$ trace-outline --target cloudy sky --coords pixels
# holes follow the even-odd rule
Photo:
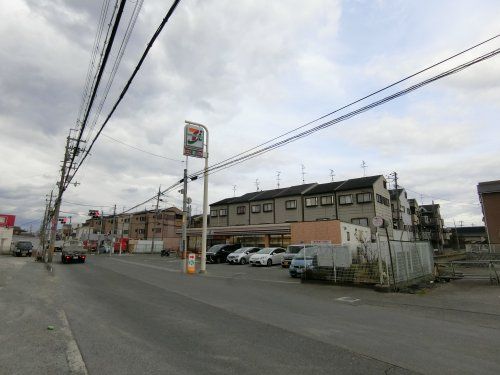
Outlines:
[[[186,119],[206,124],[210,130],[210,164],[243,151],[319,117],[466,48],[500,33],[498,21],[499,1],[333,1],[183,0],[153,47],[129,92],[96,144],[92,152],[75,179],[81,184],[66,191],[62,211],[81,223],[91,205],[108,212],[115,203],[120,211],[152,197],[159,186],[168,187],[181,178],[184,166],[182,154],[183,126]],[[301,183],[303,164],[306,182],[328,182],[332,169],[337,180],[363,176],[362,162],[367,162],[366,175],[398,173],[400,184],[422,203],[439,202],[446,223],[481,224],[481,216],[476,189],[477,182],[500,179],[499,159],[500,60],[498,56],[393,101],[255,159],[209,176],[210,202],[256,190],[256,179],[261,189],[275,188],[278,170],[282,187]],[[0,212],[17,215],[17,224],[37,226],[43,212],[46,195],[55,185],[67,134],[76,122],[103,1],[23,0],[0,0],[0,176]],[[145,0],[98,123],[99,126],[169,7],[170,1]],[[488,44],[354,106],[352,110],[500,47],[500,37]],[[202,180],[189,183],[194,213],[201,212]],[[118,36],[120,42],[135,3],[129,0]],[[179,192],[170,191],[163,205],[181,205]],[[201,170],[202,160],[189,159],[189,172]],[[145,150],[161,157],[134,150],[123,143]],[[321,121],[345,114],[346,110]],[[117,57],[114,49],[110,61]]]

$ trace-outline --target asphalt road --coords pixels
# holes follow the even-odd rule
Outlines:
[[[89,256],[87,264],[55,265],[52,273],[38,274],[42,264],[31,263],[26,266],[36,268],[36,277],[49,278],[51,282],[42,286],[51,288],[50,299],[59,324],[67,327],[62,338],[78,349],[76,354],[66,347],[66,358],[74,358],[72,373],[109,374],[292,374],[299,373],[338,374],[417,373],[440,374],[499,374],[500,320],[498,305],[500,290],[485,284],[476,291],[460,296],[459,291],[445,287],[422,296],[381,294],[365,289],[301,283],[288,277],[286,271],[279,267],[255,268],[247,266],[209,265],[207,275],[186,275],[179,273],[179,261],[157,256]]]

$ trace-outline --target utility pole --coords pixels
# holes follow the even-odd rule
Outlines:
[[[67,168],[67,164],[69,160],[69,151],[70,137],[68,136],[65,148],[63,164],[61,170],[61,176],[58,185],[58,192],[57,197],[55,201],[54,208],[54,212],[52,216],[50,236],[50,242],[48,254],[47,262],[51,264],[53,259],[54,249],[57,231],[57,226],[58,222],[61,203],[65,187],[65,180]],[[71,164],[69,167],[71,168]]]
[[[42,253],[43,259],[45,259],[47,247],[46,249],[47,228],[47,226],[50,216],[51,218],[51,210],[53,195],[53,191],[52,189],[49,200],[46,199],[46,206],[44,218],[42,222],[42,226],[40,232],[42,248]]]
[[[105,218],[103,209],[101,206],[100,226],[101,224],[100,233],[98,238],[98,242],[100,242],[101,242],[101,238],[103,238],[104,222]],[[98,243],[98,249],[100,245],[100,244],[101,243]],[[100,253],[99,252],[98,250],[96,254]]]
[[[183,196],[182,219],[182,237],[181,241],[183,265],[183,272],[186,273],[187,271],[187,185],[188,175],[187,177],[188,169],[188,156],[186,156],[185,167],[183,173],[183,187],[182,192]]]
[[[111,229],[111,231],[110,231],[113,237],[114,240],[115,236],[115,232],[116,216],[116,205],[115,203],[113,210],[113,219]],[[114,251],[114,242],[115,241],[111,242],[110,255],[109,253],[110,258],[111,256]]]
[[[397,211],[396,215],[397,229],[401,230],[402,227],[401,222],[402,217],[400,207],[400,199],[398,181],[398,177],[397,172],[394,171],[393,173],[389,175],[393,180],[396,193],[396,206],[397,204],[396,211]]]
[[[456,239],[457,251],[460,250],[460,245],[459,241],[458,232],[455,220],[452,222],[454,222],[455,232]]]
[[[150,253],[153,254],[154,252],[155,235],[158,217],[159,204],[160,200],[161,190],[161,184],[160,186],[157,195],[157,199],[155,209],[155,213],[153,217],[152,237],[152,240]]]

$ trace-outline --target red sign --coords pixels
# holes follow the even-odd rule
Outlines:
[[[5,227],[10,228],[8,227],[13,227],[15,223],[15,215],[12,215],[0,214],[0,227]]]

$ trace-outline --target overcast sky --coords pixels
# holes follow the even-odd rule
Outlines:
[[[123,102],[104,131],[105,135],[172,160],[146,154],[102,136],[76,178],[80,185],[68,189],[62,211],[82,223],[89,208],[72,203],[92,205],[108,213],[115,203],[120,211],[153,196],[160,185],[166,188],[183,177],[182,148],[184,119],[205,123],[210,129],[210,164],[224,159],[323,115],[500,32],[498,20],[499,1],[331,1],[183,0],[153,47]],[[498,56],[393,101],[255,159],[209,176],[209,202],[232,196],[256,190],[257,178],[261,189],[276,188],[276,175],[279,170],[281,187],[302,183],[301,165],[305,166],[305,182],[329,182],[331,168],[337,180],[363,176],[362,161],[367,162],[366,175],[398,173],[400,184],[421,203],[439,202],[445,223],[482,224],[476,189],[477,182],[500,179],[499,159],[500,60]],[[75,126],[102,3],[98,1],[0,0],[0,177],[0,212],[17,215],[16,225],[39,225],[46,197],[55,184],[68,130]],[[145,47],[170,6],[170,1],[145,0],[102,114],[107,114]],[[351,108],[359,107],[499,47],[500,37],[494,41]],[[194,213],[202,212],[202,180],[189,183]],[[180,194],[173,190],[162,206],[181,205]],[[129,1],[118,36],[119,42],[135,2]],[[190,172],[201,170],[203,161],[190,158],[188,168]]]

